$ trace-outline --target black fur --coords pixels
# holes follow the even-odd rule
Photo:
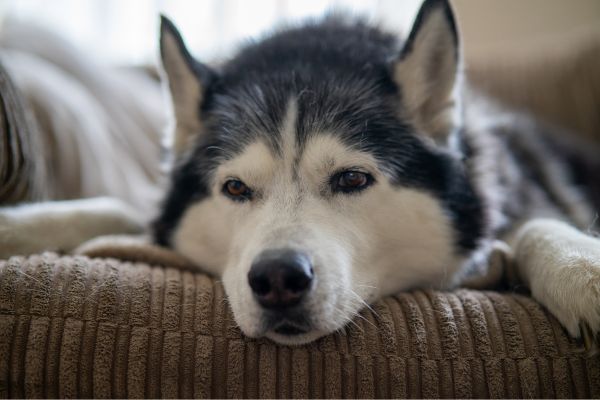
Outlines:
[[[188,155],[174,167],[171,187],[164,204],[163,211],[155,223],[155,238],[158,243],[168,246],[171,234],[188,205],[208,195],[208,183],[211,170],[222,160],[232,157],[254,140],[261,139],[270,144],[275,152],[279,151],[280,128],[290,98],[296,98],[298,110],[297,139],[300,148],[311,135],[324,131],[332,132],[350,146],[371,153],[385,170],[393,171],[395,185],[426,189],[442,200],[458,234],[457,247],[463,251],[473,250],[485,229],[483,205],[474,190],[464,165],[447,152],[425,142],[410,124],[397,117],[403,91],[392,80],[392,61],[397,59],[402,45],[397,38],[359,21],[334,16],[279,32],[261,41],[247,45],[218,72],[207,92],[199,113],[207,129]],[[435,0],[430,7],[447,2]]]

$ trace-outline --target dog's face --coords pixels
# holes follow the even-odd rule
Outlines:
[[[171,188],[154,230],[159,243],[168,245],[222,280],[237,322],[247,336],[265,336],[282,343],[304,343],[344,327],[365,304],[382,295],[417,286],[446,286],[482,233],[481,206],[465,174],[460,158],[443,144],[454,127],[452,100],[457,64],[457,43],[453,20],[447,1],[426,1],[408,39],[400,50],[396,39],[360,24],[352,25],[336,19],[281,33],[245,49],[217,72],[192,59],[172,23],[163,19],[161,52],[175,111],[175,159]]]

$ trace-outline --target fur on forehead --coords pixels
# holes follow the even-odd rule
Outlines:
[[[354,146],[347,145],[334,132],[315,132],[306,136],[301,143],[298,139],[297,121],[298,115],[297,101],[293,96],[289,102],[278,133],[277,147],[272,146],[272,142],[257,138],[254,142],[247,144],[241,153],[224,161],[215,170],[215,181],[221,182],[231,177],[235,177],[246,180],[250,183],[265,183],[271,175],[286,173],[292,178],[302,178],[307,179],[320,180],[342,168],[359,168],[368,169],[370,173],[375,173],[379,170],[377,163],[373,156]]]
[[[347,146],[333,134],[323,133],[312,137],[301,147],[297,147],[287,154],[275,153],[272,148],[260,140],[251,144],[239,155],[224,162],[216,168],[215,177],[217,184],[231,177],[239,178],[248,183],[264,183],[274,175],[281,175],[287,172],[290,178],[296,177],[300,174],[299,179],[319,181],[341,169],[360,168],[367,170],[371,174],[380,175],[379,165],[370,154]]]

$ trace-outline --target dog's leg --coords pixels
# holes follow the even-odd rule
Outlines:
[[[557,318],[573,337],[583,336],[587,350],[598,349],[594,339],[600,330],[600,239],[589,236],[561,221],[549,219],[535,219],[521,226],[514,238],[514,260],[518,276],[530,289],[533,297],[547,308]]]
[[[0,208],[0,260],[15,255],[25,255],[47,250],[63,252],[68,252],[87,240],[100,235],[130,233],[140,233],[143,229],[143,220],[134,209],[117,199],[104,197],[78,200],[60,201],[28,204],[11,207]]]

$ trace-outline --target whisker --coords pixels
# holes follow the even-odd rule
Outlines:
[[[377,318],[380,318],[380,315],[373,309],[371,305],[370,305],[352,289],[349,289],[349,292],[355,296],[359,301],[359,302],[372,312]]]
[[[352,319],[349,319],[348,322],[357,328],[361,333],[365,333],[364,328],[354,321],[353,317]]]
[[[350,324],[356,327],[361,333],[365,332],[363,327],[357,323],[354,319],[357,315],[362,318],[357,312],[357,314],[348,316],[344,311],[343,309],[336,307],[333,312],[337,312],[337,315],[343,317],[340,319],[344,320],[344,323],[342,328],[339,329],[343,329],[349,324]]]
[[[357,317],[363,320],[375,328],[378,328],[376,324],[375,324],[359,313],[354,316]]]
[[[363,287],[368,288],[377,289],[377,287],[375,286],[369,285],[359,284],[355,286],[359,287]]]

